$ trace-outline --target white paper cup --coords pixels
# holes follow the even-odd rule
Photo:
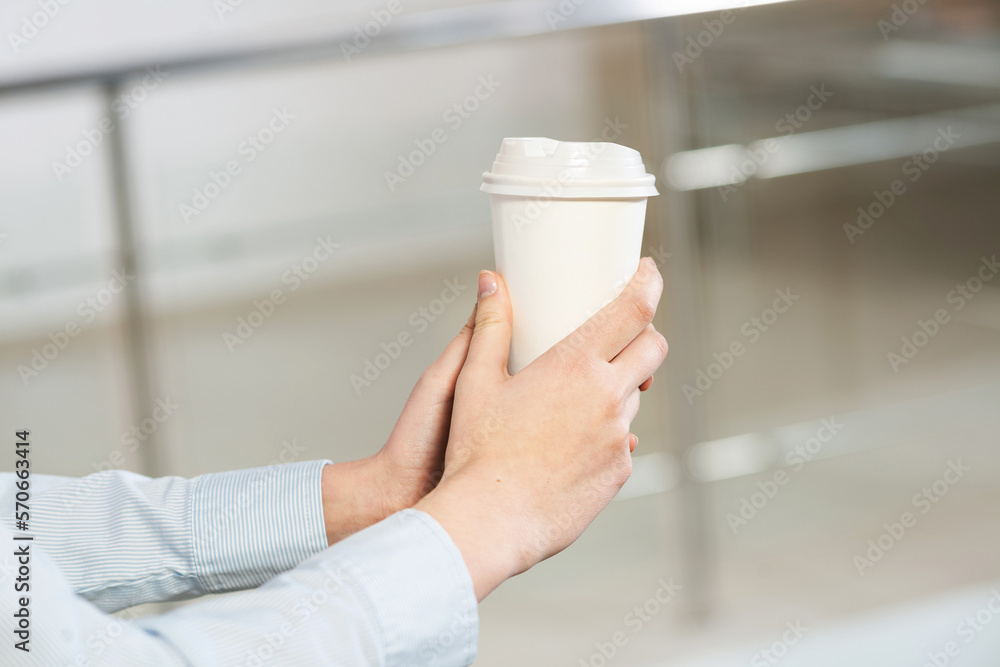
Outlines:
[[[508,371],[515,374],[568,335],[618,295],[636,272],[640,256],[647,197],[657,195],[654,176],[646,173],[639,152],[617,144],[564,142],[543,138],[505,138],[491,172],[484,172],[482,190],[490,194],[496,265],[507,286],[513,310],[513,330]]]

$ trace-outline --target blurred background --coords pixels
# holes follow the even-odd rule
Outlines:
[[[33,430],[35,471],[74,476],[111,468],[186,476],[282,461],[365,457],[383,444],[415,380],[463,324],[474,303],[476,271],[493,265],[488,198],[477,189],[504,136],[547,136],[567,140],[608,139],[639,149],[662,194],[650,203],[644,247],[667,279],[657,324],[672,344],[633,428],[640,441],[632,480],[575,546],[502,587],[482,604],[479,665],[656,666],[1000,665],[1000,264],[1000,4],[986,0],[646,0],[457,0],[133,2],[102,0],[85,3],[7,0],[0,9],[6,43],[0,56],[0,427]],[[383,348],[404,332],[414,341],[390,357]]]

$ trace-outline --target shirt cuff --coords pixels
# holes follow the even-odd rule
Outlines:
[[[469,665],[476,658],[479,622],[477,601],[472,582],[462,555],[446,531],[429,515],[416,509],[406,509],[341,542],[337,564],[357,582],[366,594],[378,620],[384,652],[384,665],[391,667],[419,664],[452,665]]]
[[[323,516],[321,480],[322,468],[331,461],[309,461],[221,473],[205,474],[192,480],[191,525],[195,572],[208,592],[218,593],[257,587],[278,574],[294,567],[311,556],[328,547]]]

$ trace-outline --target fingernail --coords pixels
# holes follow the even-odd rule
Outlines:
[[[478,279],[478,298],[491,295],[496,291],[497,287],[496,280],[492,272],[484,270],[480,272]]]

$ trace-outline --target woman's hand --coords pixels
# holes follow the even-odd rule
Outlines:
[[[328,542],[332,544],[402,509],[411,507],[435,487],[442,474],[457,379],[465,362],[475,322],[475,309],[468,322],[435,362],[425,370],[414,387],[393,430],[381,451],[367,459],[330,465],[324,468],[322,481],[324,513]]]
[[[415,506],[433,516],[450,534],[463,556],[480,600],[505,579],[527,569],[571,544],[615,495],[631,473],[631,450],[636,443],[628,428],[639,407],[640,391],[666,356],[666,342],[651,324],[662,289],[662,280],[653,263],[647,257],[621,295],[557,345],[512,377],[506,372],[512,320],[509,300],[502,278],[488,271],[481,274],[475,328],[467,358],[458,380],[444,475],[439,485]]]

